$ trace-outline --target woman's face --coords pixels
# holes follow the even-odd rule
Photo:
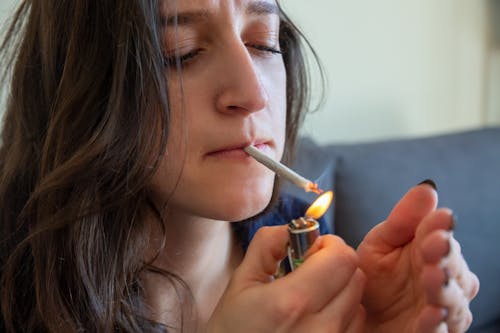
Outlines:
[[[168,210],[208,218],[231,221],[244,219],[256,214],[266,207],[272,194],[274,174],[247,155],[241,148],[253,144],[276,160],[281,158],[284,146],[286,109],[286,75],[279,45],[279,21],[278,10],[274,0],[180,0],[166,2],[162,10],[165,20],[164,52],[170,64],[165,68],[168,76],[171,113],[170,130],[166,153],[154,178],[154,190],[164,203],[168,198]],[[182,75],[177,71],[175,57],[177,53],[182,64]]]

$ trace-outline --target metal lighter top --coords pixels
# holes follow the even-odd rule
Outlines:
[[[292,220],[288,225],[288,229],[290,240],[290,245],[288,249],[288,255],[290,266],[292,271],[303,263],[306,253],[320,235],[319,224],[315,219],[311,218],[300,217],[300,218]]]

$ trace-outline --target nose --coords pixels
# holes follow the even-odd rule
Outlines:
[[[222,70],[218,80],[219,91],[217,95],[217,109],[222,112],[239,112],[250,113],[259,111],[264,109],[268,102],[268,95],[262,80],[262,70],[249,52],[248,48],[240,41],[235,41],[230,47],[226,48],[224,56],[220,58]]]

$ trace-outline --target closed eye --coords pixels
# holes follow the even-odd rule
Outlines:
[[[272,54],[282,54],[281,50],[277,49],[277,48],[264,45],[257,44],[253,44],[247,43],[246,46],[254,49],[258,51],[266,52]]]
[[[177,55],[167,56],[164,57],[164,65],[167,67],[174,68],[178,65],[185,66],[190,61],[199,55],[202,50],[200,49],[195,49],[185,53],[181,55]],[[277,49],[277,48],[259,44],[253,44],[247,43],[246,46],[260,52],[267,53],[273,55],[278,54],[282,54],[281,50]]]
[[[177,55],[167,56],[164,57],[164,65],[167,67],[176,67],[178,62],[180,65],[184,65],[189,61],[197,56],[198,56],[201,51],[201,49],[195,49],[193,50],[185,53],[181,55]]]

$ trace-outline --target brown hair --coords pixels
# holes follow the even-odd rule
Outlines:
[[[145,270],[155,270],[143,260],[149,236],[148,226],[141,222],[146,211],[153,208],[146,187],[163,154],[168,134],[169,114],[167,86],[162,54],[159,1],[143,0],[126,1],[52,0],[36,1],[24,0],[16,13],[1,47],[1,62],[9,90],[0,150],[0,227],[1,307],[6,331],[91,332],[122,332],[161,331],[166,328],[150,320],[143,299],[139,274]],[[286,16],[282,14],[280,41],[287,73],[287,149],[284,157],[289,159],[308,99],[308,80],[299,32]],[[161,272],[174,283],[181,280],[166,272]]]

